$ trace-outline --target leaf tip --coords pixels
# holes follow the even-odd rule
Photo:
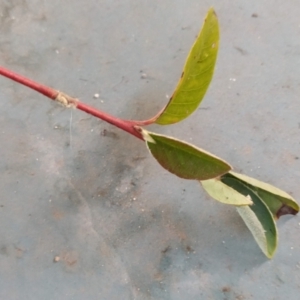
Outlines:
[[[214,7],[210,7],[207,13],[207,16],[211,14],[214,15],[217,19],[217,15],[215,10]]]

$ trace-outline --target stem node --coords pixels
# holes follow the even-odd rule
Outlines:
[[[63,106],[67,108],[73,108],[75,109],[77,107],[79,100],[76,99],[71,97],[68,95],[62,92],[57,91],[58,93],[54,100],[61,104]]]

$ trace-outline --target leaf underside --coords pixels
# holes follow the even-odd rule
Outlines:
[[[149,150],[154,157],[162,167],[181,178],[188,179],[204,180],[214,178],[222,175],[228,172],[232,168],[229,164],[217,157],[205,151],[187,143],[163,135],[159,135],[142,129],[142,133],[147,144]]]
[[[158,116],[155,123],[162,125],[172,124],[183,120],[196,110],[203,98],[208,88],[212,78],[217,57],[219,42],[219,30],[218,19],[212,7],[208,12],[201,30],[188,56],[179,82],[173,94],[165,108]]]
[[[250,197],[247,197],[241,194],[232,188],[228,186],[218,179],[211,179],[203,181],[200,182],[205,190],[211,197],[220,202],[226,204],[238,206],[242,206],[249,205],[253,204],[253,203]]]
[[[259,246],[265,255],[269,258],[273,256],[276,250],[278,237],[277,234],[277,230],[275,222],[271,212],[267,206],[261,198],[252,190],[247,186],[237,179],[228,177],[227,174],[221,178],[222,182],[231,187],[237,191],[245,196],[250,196],[253,202],[253,205],[249,206],[238,207],[237,209],[253,236]]]

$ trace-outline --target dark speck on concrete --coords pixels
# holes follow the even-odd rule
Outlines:
[[[231,288],[228,286],[224,286],[223,288],[222,286],[222,291],[223,293],[227,293],[231,291]]]
[[[171,250],[171,246],[168,245],[168,246],[161,251],[163,254],[164,254]]]
[[[239,47],[235,46],[234,48],[243,55],[247,55],[249,53],[247,51]]]
[[[114,139],[118,139],[119,137],[117,134],[111,131],[106,130],[108,129],[104,129],[101,131],[101,135],[107,137],[113,138]]]

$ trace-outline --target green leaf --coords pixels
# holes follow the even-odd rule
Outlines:
[[[253,204],[251,198],[247,196],[247,197],[241,194],[232,188],[228,186],[222,182],[218,179],[208,179],[210,180],[200,181],[203,187],[210,196],[216,200],[222,203],[227,204],[238,206],[250,205]]]
[[[295,200],[291,196],[285,192],[271,185],[250,177],[245,175],[233,172],[229,172],[226,176],[235,178],[237,179],[257,193],[257,194],[265,203],[273,214],[274,218],[278,218],[283,215],[289,214],[296,215],[299,211],[299,206]]]
[[[222,175],[228,172],[232,168],[229,164],[217,157],[205,151],[194,146],[167,136],[155,134],[156,133],[149,132],[139,127],[139,130],[143,136],[151,153],[161,166],[170,172],[182,178],[189,179],[204,180],[214,178]]]
[[[218,19],[212,7],[208,12],[201,31],[192,48],[188,56],[183,70],[181,78],[173,94],[164,110],[159,115],[155,122],[161,125],[166,125],[178,122],[184,119],[197,109],[207,90],[212,78],[217,57],[219,42],[219,32]]]
[[[237,207],[237,209],[242,218],[254,237],[257,243],[265,255],[269,258],[273,256],[276,250],[278,237],[277,234],[277,230],[275,222],[271,212],[267,206],[261,198],[252,190],[247,186],[237,179],[225,175],[221,178],[222,182],[245,196],[250,196],[254,204],[250,206]]]

